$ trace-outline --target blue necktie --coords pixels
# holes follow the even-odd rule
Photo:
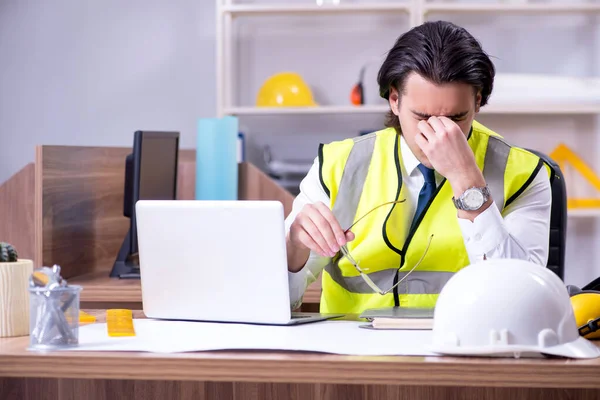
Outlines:
[[[414,218],[412,223],[411,230],[413,229],[414,225],[418,219],[423,210],[435,192],[436,186],[434,170],[428,168],[422,164],[420,164],[416,167],[420,170],[424,177],[424,183],[418,197],[418,203]]]

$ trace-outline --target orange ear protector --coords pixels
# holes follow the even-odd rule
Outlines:
[[[354,105],[359,106],[365,104],[365,100],[364,81],[366,71],[369,66],[373,64],[377,65],[381,63],[380,57],[374,57],[364,63],[360,70],[359,75],[358,81],[352,88],[350,94],[350,102]]]
[[[364,105],[364,96],[363,83],[366,66],[365,64],[360,70],[358,82],[354,85],[351,91],[350,96],[350,100],[353,105]]]
[[[566,285],[571,297],[571,301],[576,321],[580,335],[588,339],[600,339],[600,277],[593,281],[581,289],[573,285]]]

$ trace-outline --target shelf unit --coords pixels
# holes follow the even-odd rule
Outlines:
[[[217,115],[254,116],[270,117],[277,116],[304,116],[350,114],[384,114],[389,108],[386,104],[358,106],[350,105],[325,105],[313,107],[279,108],[253,107],[241,107],[233,104],[233,88],[237,87],[233,67],[236,63],[233,26],[236,16],[283,16],[306,15],[330,15],[356,13],[389,13],[408,14],[411,28],[426,21],[428,16],[433,13],[476,14],[474,13],[532,15],[576,14],[589,15],[600,15],[600,2],[585,4],[572,4],[567,0],[557,3],[529,3],[525,0],[498,0],[498,4],[456,3],[433,3],[426,0],[402,0],[385,2],[379,1],[346,3],[340,0],[340,4],[330,4],[318,5],[316,1],[307,0],[307,4],[284,4],[284,0],[279,4],[256,4],[236,4],[235,0],[216,0],[217,4],[216,10],[217,14],[216,31],[217,46],[216,61],[217,87],[216,97],[217,103]],[[562,103],[537,101],[519,105],[518,99],[514,101],[502,100],[495,103],[493,98],[490,103],[481,109],[480,114],[581,115],[600,115],[600,100],[597,104],[586,102],[566,102]],[[600,218],[600,210],[577,209],[568,211],[569,218]]]
[[[237,16],[256,16],[315,15],[359,13],[389,13],[393,12],[410,15],[410,27],[422,24],[431,13],[509,13],[525,15],[538,14],[600,14],[600,2],[571,4],[566,0],[560,3],[529,3],[525,0],[499,0],[497,4],[483,3],[433,3],[426,0],[404,0],[381,2],[363,2],[345,3],[341,0],[339,4],[328,4],[318,5],[316,1],[307,0],[307,4],[287,4],[283,3],[263,4],[258,0],[256,4],[240,4],[233,0],[216,0],[217,26],[216,36],[217,42],[216,67],[217,79],[217,115],[235,115],[239,116],[258,115],[317,115],[359,113],[379,113],[386,110],[386,106],[371,105],[360,107],[349,105],[324,106],[308,108],[289,108],[284,110],[277,108],[237,107],[233,101],[236,78],[232,68],[236,63],[235,57],[233,24]],[[484,114],[600,114],[600,104],[569,104],[561,105],[541,103],[523,106],[511,102],[504,104],[489,104],[480,111]]]

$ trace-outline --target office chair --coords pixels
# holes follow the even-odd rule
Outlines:
[[[550,227],[549,252],[547,267],[563,280],[564,278],[564,271],[567,227],[567,201],[566,186],[563,174],[558,164],[547,155],[536,150],[526,149],[535,154],[552,167],[555,171],[555,175],[551,181],[552,201]]]

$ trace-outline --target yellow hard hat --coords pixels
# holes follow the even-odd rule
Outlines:
[[[571,301],[577,325],[581,335],[588,339],[600,339],[600,292],[594,291],[582,291],[571,296]]]
[[[258,93],[255,104],[259,107],[293,107],[316,106],[311,90],[299,74],[292,72],[282,72],[271,76],[264,82]]]

